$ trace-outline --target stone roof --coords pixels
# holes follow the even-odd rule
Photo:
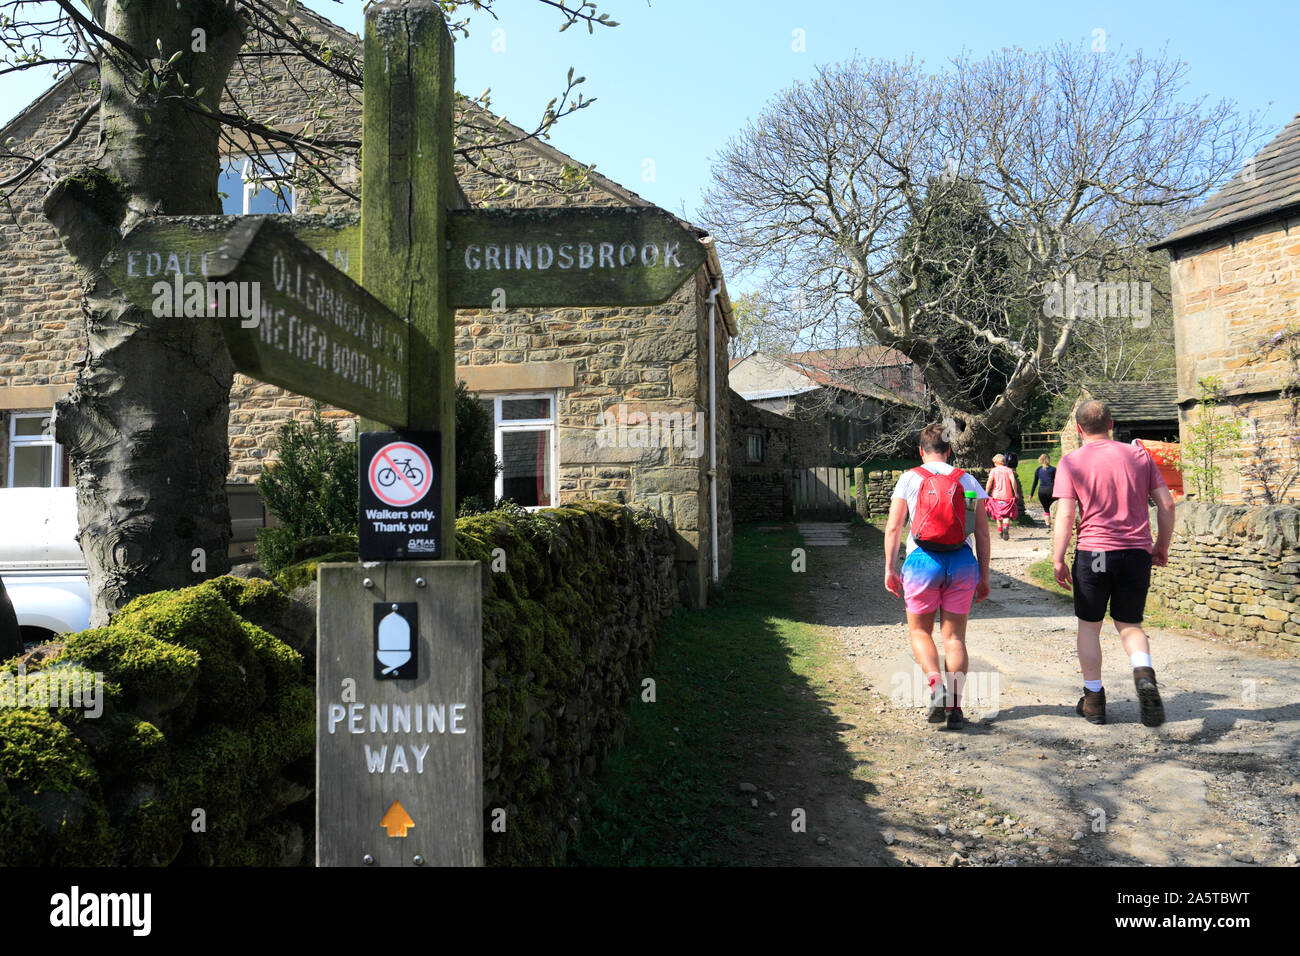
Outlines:
[[[1177,403],[1177,384],[1172,381],[1141,382],[1137,381],[1097,382],[1086,385],[1083,390],[1086,395],[1105,402],[1110,409],[1113,420],[1117,423],[1175,420],[1179,418]]]
[[[1300,213],[1300,113],[1226,184],[1197,209],[1170,235],[1150,248],[1172,248],[1222,232]]]
[[[880,345],[862,346],[811,350],[787,353],[782,357],[788,361],[829,371],[856,369],[869,367],[894,366],[910,364],[911,360],[901,352],[893,348]]]

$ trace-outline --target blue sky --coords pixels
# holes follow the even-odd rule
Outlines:
[[[1300,74],[1294,67],[1294,43],[1300,32],[1300,4],[1284,2],[1087,3],[1017,2],[835,0],[797,3],[768,0],[596,0],[621,26],[589,34],[579,26],[558,34],[559,15],[536,0],[500,0],[498,21],[479,13],[456,50],[458,89],[471,94],[491,86],[494,108],[524,126],[534,120],[571,65],[588,78],[582,89],[599,102],[557,125],[552,144],[659,205],[693,219],[709,179],[710,159],[729,137],[783,88],[811,75],[815,65],[847,59],[857,52],[869,57],[903,58],[911,54],[935,66],[966,49],[976,55],[1005,47],[1041,48],[1062,40],[1092,41],[1094,29],[1104,30],[1108,49],[1154,51],[1163,47],[1188,64],[1186,97],[1231,98],[1245,111],[1259,110],[1270,136],[1300,110]],[[8,119],[40,91],[35,77],[0,80],[0,120]],[[309,0],[314,9],[356,32],[363,27],[362,0]],[[796,52],[797,31],[802,31],[805,49]]]

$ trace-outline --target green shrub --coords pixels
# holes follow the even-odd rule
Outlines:
[[[463,381],[457,381],[455,415],[456,484],[455,496],[458,515],[481,511],[491,506],[495,498],[495,479],[502,468],[495,455],[494,423],[491,416],[474,394],[470,392]]]
[[[1198,401],[1196,417],[1187,429],[1186,439],[1181,448],[1180,466],[1185,479],[1201,500],[1209,502],[1219,501],[1223,492],[1222,461],[1236,455],[1242,438],[1241,423],[1230,413],[1224,414],[1221,406],[1226,403],[1226,391],[1222,380],[1214,375],[1198,379]]]
[[[277,434],[276,459],[265,466],[258,482],[258,490],[268,510],[280,520],[281,527],[263,529],[258,532],[258,556],[268,572],[273,573],[291,562],[293,544],[303,539],[326,535],[355,535],[357,531],[358,507],[358,455],[356,442],[345,441],[334,423],[323,418],[320,403],[314,403],[309,423],[291,420],[282,425]]]

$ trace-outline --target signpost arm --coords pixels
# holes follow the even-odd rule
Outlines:
[[[408,317],[408,427],[414,430],[438,430],[442,433],[440,522],[444,561],[455,557],[455,485],[454,410],[455,396],[454,311],[448,306],[446,236],[448,208],[456,204],[453,152],[453,43],[436,0],[385,0],[370,7],[366,16],[364,75],[362,191],[362,284],[394,312]],[[383,430],[374,423],[362,420],[362,430]]]

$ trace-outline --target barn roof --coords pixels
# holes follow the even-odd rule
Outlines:
[[[1091,383],[1084,387],[1085,395],[1105,402],[1110,409],[1113,420],[1118,423],[1175,420],[1179,417],[1177,403],[1177,384],[1172,381],[1123,381]]]
[[[1226,184],[1197,209],[1170,235],[1150,248],[1157,249],[1183,246],[1194,240],[1204,240],[1216,234],[1300,213],[1300,113]]]

